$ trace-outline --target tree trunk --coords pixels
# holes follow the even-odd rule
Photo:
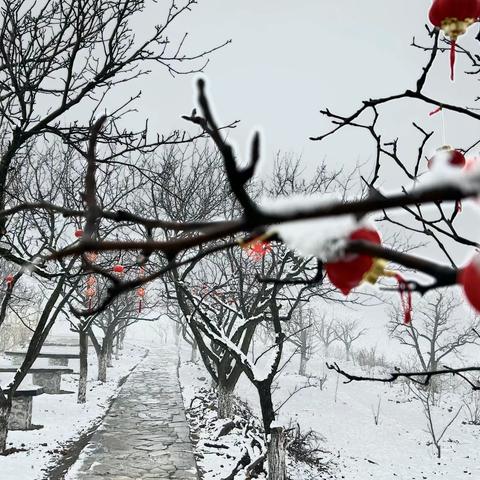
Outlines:
[[[102,351],[97,355],[98,363],[98,381],[105,383],[107,378],[107,354],[102,348]]]
[[[193,342],[191,348],[191,353],[190,362],[195,363],[197,359],[197,346],[196,342]]]
[[[115,360],[119,361],[120,339],[120,335],[117,335],[115,345]]]
[[[307,330],[303,330],[301,333],[301,339],[300,337],[301,342],[300,347],[300,360],[299,375],[304,376],[306,376],[306,369],[308,358],[308,339]]]
[[[8,398],[2,399],[0,398],[0,453],[4,452],[6,448],[6,443],[8,431],[8,424],[11,408],[11,402]],[[0,396],[3,394],[0,392]]]
[[[88,334],[84,331],[79,331],[80,359],[80,366],[79,377],[78,392],[77,403],[82,404],[86,402],[87,377],[88,373]]]
[[[257,389],[259,396],[263,422],[267,441],[267,458],[269,470],[268,476],[268,480],[286,480],[285,441],[285,437],[283,428],[279,427],[272,428],[271,426],[275,419],[275,413],[273,405],[271,390],[271,382],[265,381],[256,384]]]
[[[233,414],[233,402],[234,404],[233,390],[228,388],[224,385],[218,385],[217,389],[218,403],[218,419],[232,418]]]
[[[107,346],[107,366],[109,367],[113,367],[112,359],[113,347],[113,342],[111,341],[110,340]]]
[[[302,350],[300,356],[300,360],[299,375],[304,376],[306,376],[306,368],[308,359],[307,358],[306,351]]]
[[[282,427],[276,427],[271,429],[270,438],[268,445],[267,457],[268,459],[268,480],[286,480],[285,446],[285,433]]]

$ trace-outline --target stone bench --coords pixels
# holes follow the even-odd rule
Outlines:
[[[65,368],[30,368],[27,373],[32,375],[32,384],[43,387],[45,394],[74,393],[61,390],[61,376],[64,374],[72,374],[75,372],[71,369]],[[13,373],[17,371],[17,369],[10,367],[0,368],[0,373]]]
[[[39,353],[37,358],[49,358],[49,365],[56,366],[62,366],[67,367],[70,359],[79,359],[81,355],[70,353]],[[8,351],[3,354],[11,358],[12,362],[17,365],[21,364],[27,352],[19,351]]]
[[[33,397],[43,394],[44,392],[43,387],[31,387],[33,388],[18,389],[15,393],[12,402],[12,407],[9,419],[8,426],[9,430],[32,430],[42,428],[42,426],[32,424],[32,411]],[[4,390],[6,395],[9,390]]]

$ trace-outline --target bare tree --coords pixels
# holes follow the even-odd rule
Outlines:
[[[334,327],[336,339],[344,345],[346,359],[348,362],[351,358],[352,352],[352,347],[355,342],[365,334],[367,330],[359,328],[358,321],[354,319],[349,320],[337,320]]]
[[[413,352],[420,367],[425,371],[435,371],[454,355],[460,355],[463,347],[470,344],[478,344],[479,340],[475,330],[480,324],[479,317],[472,318],[467,321],[461,318],[465,316],[460,307],[464,302],[452,293],[439,291],[427,295],[422,303],[416,307],[415,321],[405,327],[397,312],[392,313],[389,329],[391,335],[403,345],[409,348]],[[434,381],[432,387],[439,387]]]
[[[437,455],[437,458],[441,458],[441,442],[448,429],[449,429],[458,417],[463,408],[463,404],[444,426],[443,429],[437,427],[433,410],[435,403],[431,389],[424,389],[418,388],[418,386],[409,384],[410,390],[414,395],[422,404],[426,420],[427,420],[427,430],[430,435],[432,442],[435,447]]]
[[[326,313],[317,314],[314,323],[313,323],[315,335],[318,337],[322,344],[324,352],[326,357],[328,357],[330,347],[337,339],[335,328],[335,319],[331,317],[328,317]]]
[[[288,343],[293,344],[300,357],[299,368],[299,375],[303,376],[307,376],[307,364],[310,359],[318,350],[320,340],[313,334],[318,313],[311,307],[300,306],[285,325],[285,332]]]

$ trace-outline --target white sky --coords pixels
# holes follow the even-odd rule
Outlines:
[[[371,144],[359,135],[353,137],[350,130],[347,145],[343,136],[337,141],[321,143],[308,141],[308,136],[321,134],[329,125],[318,112],[326,106],[339,113],[348,113],[358,106],[363,99],[395,93],[413,87],[425,58],[424,53],[409,46],[414,35],[422,42],[427,42],[424,26],[430,4],[429,0],[404,0],[400,1],[372,0],[361,1],[355,0],[201,0],[192,12],[176,25],[178,36],[185,30],[190,33],[187,51],[199,51],[231,38],[233,43],[213,55],[205,73],[218,116],[224,123],[238,118],[243,124],[231,134],[241,148],[245,147],[252,128],[261,127],[264,133],[266,154],[268,158],[277,150],[303,153],[306,161],[313,164],[326,155],[333,164],[355,163],[372,157]],[[151,119],[153,125],[164,131],[187,126],[178,116],[190,112],[193,104],[193,81],[191,76],[172,78],[166,73],[158,70],[137,82],[144,93],[140,114]],[[455,84],[449,83],[448,60],[446,54],[438,61],[428,92],[442,99],[470,104],[478,88],[476,84],[459,78]],[[425,123],[426,128],[439,126],[438,119],[428,119],[429,106],[406,104],[392,115],[397,135],[399,125],[408,126],[412,120]],[[463,139],[453,119],[447,118],[448,140],[452,142]],[[468,40],[463,37],[461,41],[471,43],[479,27],[473,27]],[[142,27],[147,28],[150,14]],[[459,67],[464,63],[459,58]]]

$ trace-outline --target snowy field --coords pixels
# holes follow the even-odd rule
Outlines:
[[[96,381],[97,370],[95,353],[92,346],[89,350],[89,380],[87,390],[87,403],[82,405],[75,403],[78,383],[78,375],[62,375],[62,389],[74,392],[73,394],[50,395],[44,394],[34,398],[32,419],[33,423],[43,425],[42,429],[27,431],[12,431],[8,433],[7,448],[23,449],[23,451],[0,457],[0,480],[38,480],[47,479],[45,472],[57,460],[63,457],[65,443],[75,439],[88,430],[103,416],[111,401],[118,394],[120,380],[136,366],[145,353],[145,349],[127,344],[119,360],[113,360],[113,367],[108,369],[108,378],[105,384]],[[78,360],[70,360],[69,367],[78,373]],[[48,365],[48,360],[38,359],[34,366],[42,367]],[[25,386],[31,381],[27,375]],[[6,366],[7,362],[3,360],[1,365]]]
[[[317,377],[327,373],[327,380],[323,387],[306,388],[295,395],[281,408],[279,422],[286,426],[298,422],[303,430],[313,429],[323,437],[322,449],[326,450],[325,462],[329,464],[329,471],[332,476],[318,478],[352,479],[359,480],[420,480],[440,478],[451,480],[480,479],[480,425],[469,425],[465,406],[447,431],[441,443],[442,457],[438,459],[428,431],[422,403],[409,392],[404,384],[387,385],[368,383],[352,383],[345,385],[341,378],[337,381],[337,373],[326,370],[324,358],[318,357],[308,363],[308,373]],[[441,394],[438,406],[433,407],[433,415],[436,429],[441,432],[462,405],[462,394],[466,392],[465,386],[456,387],[452,385]],[[210,388],[210,380],[200,363],[183,362],[180,372],[186,407],[201,387]],[[278,406],[299,386],[306,383],[305,377],[297,376],[298,361],[295,357],[281,374],[274,397]],[[256,392],[242,378],[237,393],[258,413]],[[348,371],[361,372],[359,368],[347,362],[340,362]],[[378,426],[374,420],[380,401]],[[215,463],[213,459],[200,459],[200,463]],[[218,477],[206,475],[205,480],[211,480]],[[304,480],[301,475],[291,480]],[[244,480],[240,475],[234,480]]]

